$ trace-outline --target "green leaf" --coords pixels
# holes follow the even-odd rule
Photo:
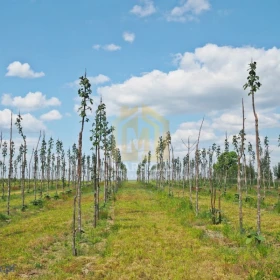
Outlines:
[[[256,235],[256,239],[258,239],[260,241],[264,242],[265,240],[265,239],[262,235],[258,235],[257,237]]]
[[[252,238],[247,238],[245,243],[248,245],[249,244],[252,242]]]

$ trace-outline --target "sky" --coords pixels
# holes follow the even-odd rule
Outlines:
[[[272,164],[277,164],[280,153],[277,142],[280,124],[280,38],[279,33],[280,19],[278,15],[280,4],[278,0],[263,1],[259,0],[167,0],[78,0],[0,0],[0,32],[1,36],[0,51],[0,126],[4,139],[9,138],[8,130],[11,110],[15,118],[19,111],[23,118],[23,130],[27,136],[29,151],[36,145],[40,131],[45,131],[46,139],[51,138],[63,140],[65,150],[77,141],[80,128],[80,118],[77,113],[80,101],[78,97],[79,79],[86,71],[92,86],[92,95],[94,99],[93,113],[101,97],[107,107],[107,113],[110,123],[115,123],[117,136],[123,131],[123,123],[132,118],[132,113],[123,114],[125,110],[136,108],[139,112],[138,126],[133,122],[127,132],[127,138],[117,137],[119,146],[124,154],[134,142],[139,160],[143,155],[138,138],[146,133],[151,143],[156,142],[160,132],[164,133],[163,125],[163,119],[168,122],[175,156],[185,156],[186,148],[182,141],[196,142],[202,118],[205,117],[199,146],[207,148],[214,143],[221,145],[222,150],[226,133],[231,143],[232,136],[242,129],[241,102],[244,97],[246,139],[254,145],[254,120],[250,95],[242,87],[246,83],[248,64],[253,60],[257,62],[257,70],[262,86],[256,94],[256,109],[258,114],[261,140],[269,136]],[[91,145],[89,138],[94,114],[90,114],[90,121],[85,126],[83,146],[86,153],[90,152]],[[156,124],[149,124],[145,131],[145,119],[139,114],[149,108],[148,116],[161,118]],[[134,175],[137,159],[125,159],[129,169]],[[13,138],[18,145],[22,142],[15,129]]]

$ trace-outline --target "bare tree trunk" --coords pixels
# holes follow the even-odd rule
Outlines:
[[[248,195],[248,191],[247,180],[247,175],[246,160],[246,156],[244,152],[243,161],[244,159],[244,165],[243,163],[244,169],[244,182],[245,186],[246,196]]]
[[[22,170],[21,187],[22,203],[22,210],[24,211],[26,206],[25,205],[25,176],[26,160],[26,153],[27,151],[26,140],[24,137],[24,146],[23,159],[22,168],[21,172]]]
[[[172,158],[172,166],[171,164],[172,168],[172,181],[170,186],[171,186],[169,195],[172,195],[173,197],[173,190],[175,177],[175,173],[174,158],[174,154],[172,145],[171,144]]]
[[[13,151],[12,134],[12,113],[11,111],[11,115],[10,132],[10,150],[9,165],[8,182],[8,189],[7,206],[7,215],[10,215],[10,203],[11,185],[11,180],[13,168],[12,157],[13,159]]]
[[[238,182],[239,200],[239,222],[240,232],[244,231],[243,230],[243,221],[242,202],[242,192],[241,183],[240,172],[241,158],[243,157],[244,151],[244,140],[245,126],[244,107],[243,98],[242,101],[242,111],[243,125],[241,137],[241,144],[240,151],[238,157]]]
[[[171,163],[170,154],[170,150],[169,143],[167,144],[168,154],[168,191],[170,196],[171,194],[171,177],[170,179],[171,175],[170,177],[171,167]],[[172,173],[173,171],[173,165],[172,167]],[[172,179],[173,181],[173,178]]]
[[[82,128],[79,134],[79,143],[78,156],[77,177],[78,182],[77,183],[77,189],[78,215],[78,233],[81,234],[82,228],[81,209],[81,178],[82,178],[81,174],[82,156],[82,139],[83,125],[82,123]]]
[[[107,187],[108,189],[107,184],[107,157],[106,155],[107,151],[105,147],[104,156],[104,203],[108,202],[107,201]]]
[[[77,256],[76,239],[76,228],[75,230],[76,222],[76,202],[77,196],[76,194],[74,198],[73,209],[73,220],[72,237],[72,252],[73,256]]]
[[[252,101],[253,111],[255,119],[255,124],[256,142],[256,149],[257,165],[257,169],[258,173],[257,178],[257,232],[260,236],[261,232],[261,213],[260,209],[261,197],[261,188],[260,184],[261,178],[261,174],[260,157],[258,141],[259,139],[258,121],[258,117],[257,114],[255,110],[254,93],[252,93]]]
[[[97,144],[95,150],[95,155],[94,172],[94,214],[93,225],[95,229],[97,225],[97,210],[98,212],[97,208],[98,206],[97,203],[98,205],[97,196],[97,179],[98,181],[97,174]]]
[[[191,204],[192,202],[192,186],[191,182],[190,169],[190,145],[189,136],[188,139],[188,155],[187,170],[188,175],[189,189],[189,197]]]
[[[198,195],[199,185],[198,181],[199,177],[199,153],[198,149],[200,137],[202,127],[204,120],[204,116],[199,130],[198,138],[196,146],[196,208],[195,206],[196,212],[196,216],[198,216],[198,210],[199,212],[198,203]]]
[[[97,188],[97,218],[99,221],[100,215],[100,204],[99,206],[100,202],[100,185],[101,175],[100,177],[101,173],[101,165],[100,152],[100,148],[98,144],[98,158],[97,156],[98,162],[97,171],[98,175]]]

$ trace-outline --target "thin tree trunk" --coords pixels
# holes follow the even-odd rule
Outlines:
[[[11,115],[10,132],[10,151],[9,164],[8,181],[8,189],[7,206],[7,215],[10,215],[10,203],[11,185],[11,180],[13,168],[12,157],[13,159],[13,154],[12,131],[12,113],[11,111]]]
[[[21,173],[22,171],[21,186],[22,203],[22,209],[24,212],[25,208],[25,174],[26,158],[26,154],[27,150],[26,141],[24,137],[24,146],[23,159],[22,168]]]
[[[257,165],[257,169],[258,173],[257,178],[257,232],[260,236],[261,232],[261,213],[260,209],[261,197],[261,188],[260,184],[261,178],[261,173],[260,158],[258,141],[259,139],[258,121],[258,117],[255,109],[254,94],[253,92],[252,95],[252,103],[253,111],[255,119],[255,124],[256,142],[256,149]]]
[[[198,216],[199,207],[198,206],[198,195],[199,185],[198,181],[199,177],[199,157],[198,153],[199,153],[198,149],[200,137],[202,127],[204,120],[204,116],[199,130],[198,138],[196,146],[196,207],[195,205],[196,212],[196,216]]]
[[[240,232],[244,231],[243,230],[243,221],[242,202],[242,192],[241,183],[240,172],[241,158],[243,157],[244,149],[244,140],[245,126],[244,107],[243,98],[242,101],[242,112],[243,124],[241,138],[241,146],[240,151],[238,157],[238,182],[239,200],[239,222]]]

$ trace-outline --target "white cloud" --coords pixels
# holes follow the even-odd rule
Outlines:
[[[94,85],[103,84],[110,81],[110,79],[109,77],[102,74],[100,74],[96,76],[92,76],[86,77],[89,79],[90,83]],[[80,87],[79,82],[80,84],[80,80],[78,79],[73,82],[67,84],[67,86],[71,87],[75,87],[76,88]]]
[[[130,12],[140,17],[146,17],[151,15],[155,13],[156,11],[156,9],[154,5],[153,1],[149,0],[141,0],[142,4],[142,6],[138,5],[135,5]]]
[[[238,133],[242,128],[242,114],[241,110],[235,110],[227,111],[226,113],[222,113],[219,117],[213,119],[212,127],[216,130],[225,131],[232,133]],[[270,112],[265,112],[259,109],[258,113],[259,123],[259,129],[278,128],[280,127],[280,114],[277,114],[272,111]],[[255,129],[255,119],[252,110],[251,106],[245,110],[245,132],[254,133]]]
[[[62,118],[62,116],[58,110],[52,110],[40,116],[40,119],[44,121],[49,121],[58,120]]]
[[[102,96],[110,115],[118,115],[122,106],[133,107],[145,105],[155,110],[158,114],[167,115],[173,115],[184,114],[187,120],[188,115],[206,115],[201,134],[200,148],[207,148],[215,143],[224,149],[225,134],[227,133],[229,142],[232,143],[232,136],[239,133],[242,128],[241,102],[243,96],[245,109],[245,127],[247,144],[249,140],[255,146],[255,131],[254,116],[252,110],[251,98],[248,94],[248,90],[244,91],[242,86],[247,82],[248,66],[252,58],[257,62],[257,73],[260,77],[261,87],[255,96],[256,108],[259,119],[259,128],[262,141],[265,134],[271,138],[271,148],[277,141],[270,136],[277,138],[280,125],[280,115],[276,105],[280,103],[279,93],[280,89],[280,50],[275,47],[270,49],[259,49],[247,46],[235,48],[227,46],[220,47],[212,44],[207,44],[206,46],[175,56],[175,61],[178,69],[166,73],[158,70],[154,70],[140,76],[132,77],[122,83],[98,88],[97,93]],[[181,139],[186,142],[189,136],[191,145],[196,141],[201,121],[183,122],[172,134],[172,140],[175,156],[183,157],[188,152]],[[278,148],[272,153],[272,163],[277,162]]]
[[[103,49],[107,51],[116,51],[121,50],[121,47],[117,45],[113,44],[109,44],[104,46],[103,45]]]
[[[185,122],[180,124],[178,129],[171,135],[173,145],[176,151],[178,151],[182,150],[187,151],[185,144],[187,144],[188,140],[189,137],[190,141],[190,146],[191,146],[197,141],[200,127],[201,125],[202,120],[201,120],[197,122]],[[213,143],[218,140],[218,137],[215,132],[212,126],[211,127],[211,122],[204,120],[202,127],[200,138],[200,142],[201,144],[206,143]]]
[[[135,34],[133,33],[128,32],[124,32],[123,35],[123,39],[128,42],[131,43],[133,43],[135,39]]]
[[[94,46],[93,44],[93,49],[98,50],[102,47],[100,46],[102,45],[96,44]]]
[[[37,119],[33,116],[31,114],[27,113],[28,114],[21,114],[22,118],[22,122],[23,132],[26,133],[38,132],[41,130],[46,130],[46,128],[42,121]],[[0,125],[1,129],[5,131],[9,131],[10,125],[11,116],[11,112],[9,109],[0,110]],[[13,127],[16,120],[17,116],[16,114],[13,114]],[[14,130],[15,132],[15,127]]]
[[[132,107],[142,104],[152,107],[162,114],[190,114],[194,113],[205,114],[210,114],[215,111],[226,110],[232,110],[241,107],[241,98],[244,96],[245,108],[251,108],[251,98],[247,96],[248,91],[243,91],[243,86],[246,82],[248,74],[248,65],[252,58],[257,61],[257,72],[263,85],[255,97],[257,110],[265,108],[275,108],[275,104],[280,104],[280,82],[279,78],[280,74],[280,50],[275,47],[267,50],[250,47],[239,47],[235,48],[227,46],[220,47],[213,44],[208,44],[193,51],[177,55],[178,69],[166,73],[158,70],[154,70],[141,76],[132,77],[122,83],[97,88],[97,92],[103,97],[105,104],[113,103],[115,107],[129,106]]]
[[[30,111],[51,106],[57,106],[61,105],[61,103],[58,98],[54,97],[47,99],[45,94],[44,96],[41,92],[30,92],[24,97],[19,96],[13,97],[9,94],[4,94],[2,95],[1,104],[5,106],[9,106],[18,108],[21,111]]]
[[[88,78],[91,84],[102,84],[110,81],[110,78],[107,76],[100,74],[99,75],[94,77],[90,77]]]
[[[168,15],[167,18],[168,21],[175,21],[182,22],[196,20],[197,18],[196,16],[200,14],[205,11],[206,11],[210,9],[210,5],[209,0],[187,0],[184,5],[174,7]]]
[[[101,48],[106,51],[110,51],[111,52],[121,50],[121,46],[119,46],[115,44],[111,43],[113,44],[109,44],[102,46],[98,44],[94,45],[93,44],[93,49],[98,50],[102,49]]]
[[[11,63],[7,68],[8,71],[5,76],[13,76],[23,78],[37,78],[45,76],[44,72],[35,72],[33,71],[28,63],[22,63],[18,61],[14,61],[16,62]]]

